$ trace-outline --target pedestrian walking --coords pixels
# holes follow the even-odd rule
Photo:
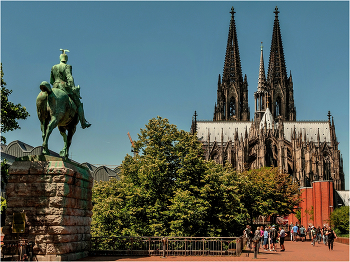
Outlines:
[[[304,242],[304,237],[306,242],[306,234],[305,236],[306,230],[303,226],[302,224],[299,230],[300,234],[300,239],[301,237],[302,242]]]
[[[297,242],[295,241],[297,241],[297,237],[299,229],[297,225],[296,225],[294,226],[293,227],[293,241]]]
[[[328,244],[329,250],[333,250],[333,245],[334,239],[336,239],[337,238],[336,233],[330,228],[332,227],[329,227],[326,233],[326,234],[328,237]]]
[[[284,241],[285,239],[285,232],[284,228],[279,227],[281,228],[279,228],[280,232],[279,231],[280,244],[281,252],[285,251]]]
[[[260,228],[260,246],[263,247],[264,237],[264,228],[262,225]]]
[[[248,225],[247,224],[245,231],[244,229],[243,234],[247,240],[247,245],[250,250],[251,248],[251,240],[254,233],[251,230],[250,226]]]
[[[268,229],[269,228],[265,227],[264,236],[263,234],[264,242],[264,250],[267,251],[268,247],[268,240],[269,236]]]
[[[321,229],[319,225],[316,231],[317,233],[317,238],[318,244],[320,244],[321,238]]]
[[[276,229],[275,230],[275,225],[273,225],[270,232],[271,243],[270,244],[270,251],[276,251],[275,247],[277,236],[278,238],[278,233]]]
[[[307,231],[307,235],[308,233],[309,240],[312,240],[311,235],[311,227],[309,224]]]
[[[312,226],[311,229],[311,236],[312,240],[311,244],[314,246],[315,246],[317,235],[316,230],[314,226]]]
[[[291,222],[290,227],[290,236],[292,242],[293,240],[293,225]]]
[[[258,228],[255,230],[253,239],[252,239],[254,243],[254,246],[258,246],[258,247],[260,246],[260,242],[261,236],[260,227],[256,227]]]
[[[323,242],[326,246],[328,243],[328,235],[326,235],[327,231],[327,228],[325,224],[322,229]]]

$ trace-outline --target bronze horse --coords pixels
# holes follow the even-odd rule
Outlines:
[[[58,88],[52,88],[48,82],[44,81],[40,84],[41,91],[36,100],[38,118],[40,119],[43,142],[43,155],[49,155],[48,144],[49,137],[54,128],[58,127],[64,141],[64,146],[59,155],[65,159],[68,159],[69,149],[72,138],[76,130],[76,126],[79,121],[77,110],[77,107],[71,98],[62,90]],[[67,130],[69,134],[65,134]]]

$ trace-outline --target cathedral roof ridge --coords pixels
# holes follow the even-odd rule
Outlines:
[[[316,123],[314,124],[319,123],[328,123],[328,121],[326,120],[299,120],[295,121],[284,121],[284,123],[299,123],[297,122],[304,123]]]
[[[212,120],[197,120],[197,122],[201,122],[201,123],[205,122],[216,123],[251,123],[251,121],[249,120],[243,120],[239,121],[235,120],[214,120],[216,121]]]

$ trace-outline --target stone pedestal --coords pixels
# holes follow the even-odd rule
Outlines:
[[[79,259],[87,256],[91,239],[90,230],[92,211],[92,193],[93,179],[88,169],[80,165],[70,162],[64,161],[60,158],[49,156],[27,156],[19,159],[10,167],[9,174],[10,174],[6,190],[7,194],[7,205],[5,225],[3,229],[5,236],[4,240],[12,240],[18,237],[35,243],[33,250],[34,254],[38,261],[69,261]],[[20,234],[12,233],[12,229],[13,213],[19,213],[23,211],[26,215],[25,233]]]

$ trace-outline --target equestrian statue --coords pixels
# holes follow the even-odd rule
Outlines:
[[[73,77],[72,76],[72,66],[67,64],[68,58],[66,53],[70,50],[60,49],[62,53],[60,56],[60,63],[53,66],[51,70],[50,83],[43,81],[40,85],[41,92],[39,94],[36,100],[38,118],[40,119],[43,142],[43,149],[42,153],[45,155],[49,155],[48,144],[49,137],[55,127],[58,127],[64,141],[64,147],[60,152],[60,156],[66,159],[68,158],[69,148],[71,144],[72,138],[76,130],[76,126],[80,120],[80,122],[83,129],[90,127],[92,125],[85,120],[83,106],[80,100],[80,86],[75,86]]]

